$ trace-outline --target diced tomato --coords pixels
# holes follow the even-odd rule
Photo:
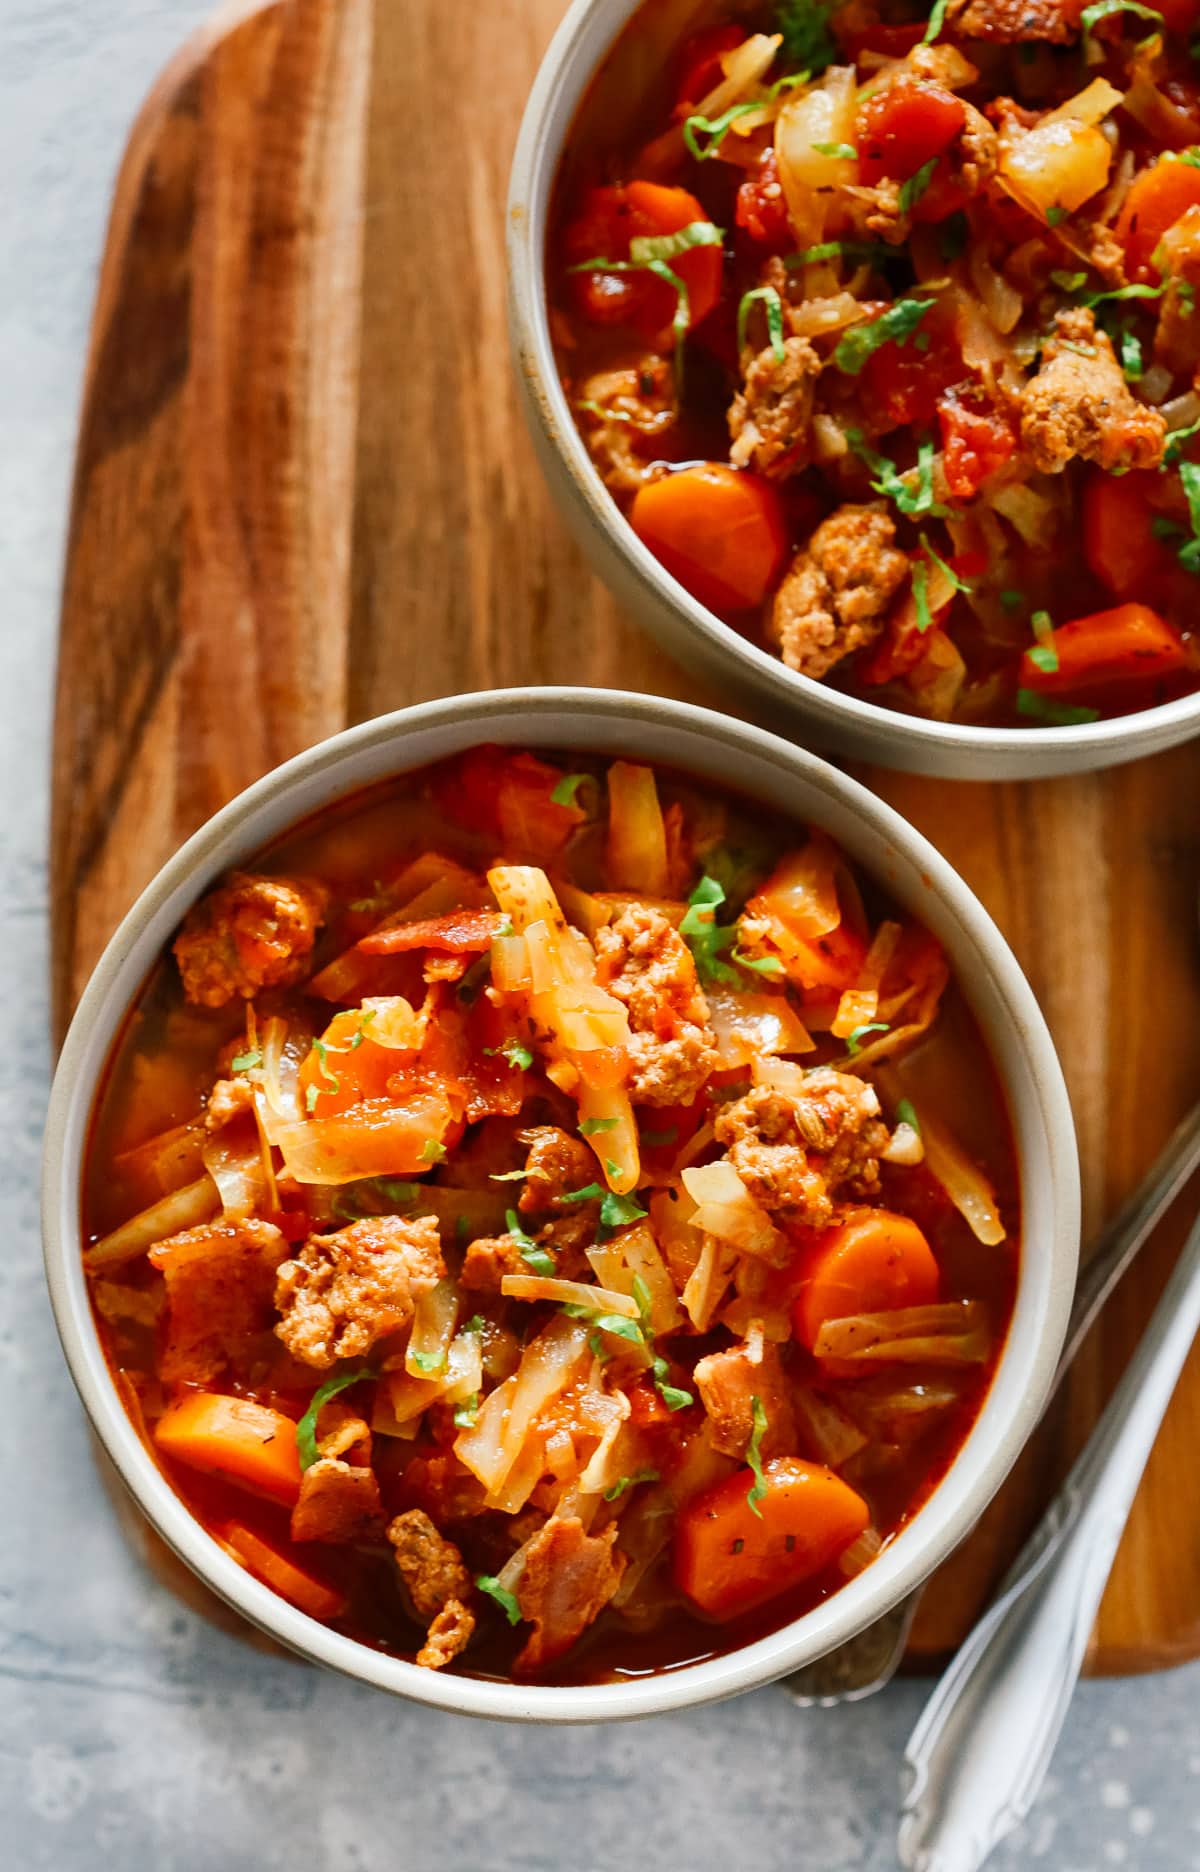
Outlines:
[[[1187,654],[1182,638],[1165,619],[1145,604],[1133,602],[1061,624],[1042,640],[1043,646],[1054,649],[1057,667],[1047,671],[1033,661],[1029,652],[1022,656],[1020,686],[1052,694],[1096,688],[1108,683],[1153,680],[1178,672],[1187,665]]]
[[[735,213],[736,224],[755,242],[778,253],[788,252],[795,243],[781,182],[775,149],[771,147],[764,155],[755,171],[738,189]]]
[[[870,354],[862,373],[866,403],[874,415],[883,413],[892,427],[915,425],[923,428],[932,423],[944,392],[964,377],[963,360],[955,330],[953,312],[936,301],[915,334],[903,342],[887,341]],[[877,434],[883,432],[876,422]]]
[[[870,186],[888,177],[901,182],[910,180],[932,159],[938,163],[929,181],[912,207],[912,219],[924,223],[937,223],[962,206],[968,197],[954,174],[946,154],[966,123],[966,107],[953,93],[937,85],[902,76],[859,105],[857,124],[860,181]]]
[[[895,601],[889,613],[883,633],[869,655],[859,666],[858,677],[865,685],[876,686],[897,680],[915,668],[927,654],[933,630],[949,607],[950,599],[943,605],[930,605],[930,621],[922,626],[911,586]],[[926,557],[919,551],[913,555],[914,564]],[[953,561],[951,570],[959,570]]]
[[[974,497],[990,475],[1010,459],[1017,445],[1017,436],[1013,424],[1005,414],[991,407],[975,408],[958,395],[949,395],[938,401],[937,410],[943,445],[943,458],[948,490],[954,499],[967,501]]]
[[[585,193],[578,212],[564,232],[563,251],[568,269],[599,258],[627,262],[633,238],[665,236],[708,218],[700,202],[686,189],[637,179],[629,183],[591,188]],[[669,338],[679,299],[673,285],[647,270],[608,273],[596,270],[569,273],[570,289],[579,312],[594,323],[631,325],[649,343],[665,342]],[[719,300],[723,273],[723,249],[719,246],[695,246],[672,258],[671,268],[688,290],[689,328],[696,326]]]
[[[743,43],[747,36],[743,27],[730,23],[703,29],[688,39],[682,49],[676,86],[676,108],[699,103],[723,78],[722,58]]]
[[[436,789],[437,803],[455,822],[493,837],[526,859],[551,863],[574,831],[586,817],[578,806],[560,804],[551,797],[563,778],[563,771],[529,753],[493,746],[472,749],[439,777]]]
[[[629,514],[634,530],[665,567],[700,602],[719,612],[744,611],[760,604],[779,573],[786,555],[787,537],[774,488],[756,476],[721,463],[705,463],[670,474],[640,488]]]
[[[1171,570],[1174,556],[1165,542],[1156,537],[1152,527],[1156,516],[1152,498],[1160,492],[1162,477],[1155,471],[1133,471],[1121,478],[1094,468],[1084,482],[1082,504],[1084,550],[1089,566],[1116,598],[1127,598],[1146,591]]]
[[[505,920],[498,911],[476,910],[457,910],[442,916],[401,924],[375,932],[362,939],[358,946],[363,953],[378,955],[401,953],[415,949],[430,949],[445,953],[481,953],[489,949]]]
[[[1157,282],[1158,276],[1151,259],[1163,236],[1190,207],[1200,205],[1200,169],[1165,154],[1134,178],[1118,215],[1114,232],[1125,248],[1127,272],[1132,280]]]

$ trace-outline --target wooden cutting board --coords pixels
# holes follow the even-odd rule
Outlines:
[[[550,506],[518,417],[505,339],[504,225],[507,166],[524,98],[563,0],[499,0],[466,13],[439,0],[281,0],[228,7],[176,57],[142,109],[118,179],[91,336],[64,590],[55,749],[52,855],[55,1017],[58,1035],[113,924],[172,850],[213,810],[272,765],[348,722],[453,691],[542,682],[597,683],[722,702],[652,649],[589,573]],[[954,785],[872,771],[869,782],[933,838],[979,893],[1011,940],[1055,1031],[1077,1113],[1089,1233],[1130,1189],[1200,1089],[1200,982],[1196,898],[1200,869],[1200,743],[1105,776],[1007,786]],[[1185,1372],[1124,1539],[1092,1646],[1092,1668],[1111,1672],[1158,1667],[1200,1654],[1200,1354]],[[1159,1292],[1181,1237],[1183,1213],[1169,1219],[1080,1358],[1065,1398],[982,1524],[923,1600],[911,1659],[928,1667],[960,1639],[1113,1386]]]

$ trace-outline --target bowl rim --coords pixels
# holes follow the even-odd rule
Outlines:
[[[1122,763],[1200,733],[1200,691],[1126,716],[1089,723],[1024,729],[939,721],[903,713],[836,689],[794,670],[728,625],[688,592],[643,544],[605,485],[580,436],[558,372],[549,327],[543,260],[548,209],[565,139],[593,74],[643,0],[572,0],[543,57],[523,115],[513,156],[508,195],[509,302],[514,354],[531,417],[539,424],[544,442],[566,473],[571,493],[612,553],[624,560],[641,597],[677,625],[667,641],[669,650],[690,633],[707,664],[820,728],[829,740],[855,752],[870,744],[872,758],[918,771],[953,771],[962,777],[1030,777]],[[888,753],[892,742],[907,743],[913,754]]]
[[[140,1508],[175,1553],[227,1603],[292,1650],[359,1680],[436,1707],[508,1720],[588,1722],[648,1715],[709,1702],[765,1684],[832,1648],[912,1591],[967,1533],[1013,1463],[1041,1411],[1065,1334],[1077,1263],[1080,1193],[1073,1120],[1061,1068],[1038,1004],[1006,942],[979,900],[935,848],[889,806],[818,757],[764,730],[685,703],[607,689],[545,688],[470,694],[407,708],[342,731],[266,774],[217,813],[169,859],[123,919],[92,973],[63,1045],[49,1102],[43,1159],[42,1210],[45,1269],[55,1319],[70,1372],[94,1429]],[[81,1264],[80,1180],[93,1102],[115,1039],[148,971],[184,912],[220,873],[319,808],[375,782],[487,740],[638,756],[704,774],[715,757],[721,770],[711,784],[736,787],[738,772],[754,770],[745,791],[784,812],[783,793],[797,788],[796,818],[844,820],[875,856],[860,861],[892,887],[891,862],[911,875],[906,899],[981,972],[962,987],[981,1025],[1019,1143],[1023,1243],[1013,1321],[987,1397],[963,1447],[919,1511],[874,1564],[802,1618],[732,1652],[653,1675],[597,1685],[531,1686],[431,1672],[346,1637],[306,1617],[248,1574],[202,1527],[162,1476],[124,1409],[101,1350]]]

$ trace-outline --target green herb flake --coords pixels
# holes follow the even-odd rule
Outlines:
[[[604,1197],[601,1206],[597,1240],[601,1242],[617,1229],[645,1217],[647,1212],[638,1202],[634,1196],[621,1195],[610,1190]]]
[[[557,1265],[552,1255],[538,1244],[525,1231],[515,1210],[509,1209],[506,1213],[506,1230],[516,1244],[521,1259],[534,1274],[547,1278],[553,1278],[557,1272]]]
[[[457,986],[457,999],[465,1005],[472,1005],[477,999],[491,972],[491,959],[490,952],[485,952],[472,963]]]
[[[652,1368],[653,1381],[660,1396],[669,1410],[673,1412],[690,1407],[695,1401],[690,1391],[668,1383],[669,1365],[667,1359],[660,1355],[654,1358]]]
[[[326,1380],[315,1392],[305,1412],[296,1425],[296,1445],[301,1469],[306,1470],[318,1461],[320,1454],[316,1440],[316,1429],[319,1413],[324,1404],[343,1391],[358,1383],[377,1376],[371,1367],[360,1366],[337,1373]]]
[[[773,286],[762,286],[746,292],[740,300],[737,317],[737,348],[740,354],[746,343],[746,325],[751,306],[756,302],[762,302],[765,311],[770,346],[777,360],[782,363],[786,358],[783,331],[783,317],[782,302],[778,291]]]
[[[766,1495],[766,1484],[761,1455],[761,1443],[768,1425],[767,1415],[760,1398],[756,1395],[751,1399],[752,1422],[753,1428],[746,1455],[747,1464],[754,1477],[754,1482],[747,1496],[747,1504],[761,1520],[762,1512],[758,1504]]]
[[[928,45],[934,43],[940,35],[944,26],[948,0],[935,0],[931,11],[929,21],[922,43]]]
[[[230,1070],[235,1073],[241,1073],[262,1066],[263,1057],[261,1049],[253,1048],[232,1057]]]
[[[867,445],[859,429],[847,429],[846,436],[848,443],[874,476],[871,484],[875,491],[893,500],[899,511],[909,517],[948,518],[953,511],[933,499],[933,470],[934,450],[932,440],[927,438],[918,444],[917,461],[913,468],[900,472],[894,462],[876,452]]]
[[[522,1181],[527,1178],[527,1169],[521,1168],[502,1173],[489,1173],[489,1180],[499,1182]]]
[[[432,1165],[444,1158],[446,1154],[446,1147],[437,1140],[428,1139],[421,1150],[421,1162]]]
[[[767,976],[782,976],[784,972],[783,963],[777,958],[769,956],[758,958],[749,957],[743,950],[739,942],[735,941],[730,951],[731,959],[740,967]]]
[[[649,1318],[652,1310],[652,1297],[645,1281],[642,1276],[638,1275],[633,1278],[631,1285],[631,1294],[637,1306],[644,1328],[648,1329]]]
[[[632,1475],[621,1477],[602,1492],[605,1502],[614,1502],[629,1490],[644,1483],[658,1481],[660,1472],[652,1468],[645,1468]]]
[[[858,150],[854,145],[836,142],[817,142],[810,145],[817,154],[827,158],[841,160],[858,160]],[[939,0],[941,4],[945,5],[945,0]]]
[[[313,1114],[320,1095],[320,1089],[317,1084],[313,1083],[306,1088],[305,1099],[306,1110],[309,1115]]]
[[[560,1203],[578,1203],[602,1199],[607,1193],[602,1185],[597,1182],[593,1182],[574,1191],[564,1193],[554,1199]]]
[[[821,5],[820,0],[776,0],[774,15],[776,30],[783,36],[782,55],[792,66],[803,67],[809,75],[817,75],[832,63],[837,54],[837,48],[829,29],[829,20],[832,6]]]
[[[792,254],[784,256],[784,265],[787,270],[794,271],[808,264],[825,261],[840,257],[862,261],[872,261],[878,259],[895,258],[895,250],[889,249],[882,243],[874,243],[832,240],[814,245]]]
[[[510,1038],[497,1048],[483,1048],[484,1055],[490,1057],[502,1056],[514,1070],[529,1070],[534,1062],[534,1056],[530,1049],[514,1038]]]
[[[445,1351],[424,1352],[416,1351],[411,1354],[413,1364],[422,1375],[429,1376],[437,1374],[445,1370],[447,1362]]]
[[[1094,0],[1094,3],[1085,8],[1079,18],[1083,29],[1083,47],[1085,58],[1092,42],[1091,37],[1094,29],[1101,21],[1114,15],[1126,12],[1146,20],[1161,29],[1163,25],[1163,14],[1135,0]]]
[[[1044,610],[1034,611],[1030,621],[1033,634],[1037,640],[1036,644],[1028,653],[1031,662],[1045,673],[1057,672],[1059,665],[1057,648],[1052,640],[1054,628],[1050,614]]]
[[[999,601],[1003,609],[1011,614],[1016,612],[1023,608],[1027,601],[1027,595],[1022,591],[1013,587],[999,591]]]
[[[722,959],[723,952],[731,946],[737,937],[734,926],[719,927],[715,920],[715,912],[726,900],[725,890],[717,880],[705,873],[689,896],[689,907],[679,925],[679,932],[688,944],[702,980],[732,982],[738,979],[735,969]]]
[[[1053,270],[1050,275],[1050,280],[1064,292],[1073,294],[1081,290],[1086,284],[1088,275],[1086,271],[1068,272],[1064,270]]]
[[[724,231],[708,221],[695,221],[672,233],[661,236],[635,236],[630,243],[630,260],[635,267],[649,266],[656,262],[668,262],[695,247],[722,247],[724,239]]]
[[[927,596],[928,569],[924,559],[916,560],[913,567],[911,579],[911,586],[914,603],[917,631],[923,634],[931,628],[933,620]]]
[[[935,156],[931,158],[901,185],[899,192],[899,207],[902,213],[908,214],[929,188],[939,159]]]
[[[351,1051],[355,1050],[361,1046],[367,1036],[366,1031],[370,1024],[375,1020],[378,1010],[373,1008],[361,1014],[357,1029],[349,1041],[346,1050]]]
[[[522,1615],[516,1596],[501,1586],[497,1577],[480,1574],[475,1579],[476,1587],[495,1601],[504,1612],[509,1624],[514,1626],[521,1621]]]
[[[1168,435],[1163,460],[1163,467],[1173,466],[1178,462],[1184,445],[1200,431],[1200,419],[1193,423],[1173,431]]]
[[[578,803],[577,797],[581,788],[592,782],[592,776],[586,773],[581,772],[566,775],[555,785],[550,796],[552,803],[566,807],[576,807]],[[602,410],[601,414],[610,414]]]
[[[1068,211],[1065,207],[1058,205],[1053,205],[1046,209],[1045,216],[1047,225],[1052,228],[1057,228],[1067,217]]]
[[[453,1413],[453,1422],[456,1427],[462,1429],[469,1429],[475,1427],[481,1403],[480,1394],[476,1392],[458,1406]]]
[[[582,1120],[579,1125],[579,1130],[582,1136],[589,1137],[610,1131],[617,1127],[620,1121],[617,1117],[610,1118],[595,1118]]]
[[[1102,303],[1138,300],[1155,300],[1161,298],[1167,290],[1170,282],[1163,282],[1156,286],[1142,283],[1138,283],[1086,295],[1081,303],[1086,307],[1091,308]]]
[[[1188,504],[1192,537],[1178,551],[1179,560],[1184,569],[1193,574],[1200,573],[1200,463],[1182,462],[1179,467],[1179,476]]]
[[[900,299],[877,318],[851,327],[841,339],[834,351],[832,360],[836,368],[845,375],[858,376],[874,352],[886,342],[906,343],[933,305],[933,300]]]
[[[734,121],[751,111],[759,108],[758,102],[741,102],[732,105],[717,117],[710,118],[698,113],[688,115],[682,126],[682,134],[685,147],[694,160],[702,162],[716,155],[723,140]],[[707,140],[701,145],[699,137],[703,137]]]
[[[916,1110],[911,1100],[904,1098],[899,1101],[896,1108],[896,1117],[898,1122],[906,1125],[920,1136],[921,1129]]]
[[[847,1039],[847,1051],[851,1057],[857,1056],[861,1048],[863,1038],[868,1034],[874,1032],[889,1032],[889,1022],[871,1022],[861,1024],[852,1030]]]
[[[1098,711],[1092,708],[1067,704],[1025,688],[1019,688],[1016,697],[1016,706],[1018,714],[1052,725],[1081,725],[1093,722],[1099,719]]]

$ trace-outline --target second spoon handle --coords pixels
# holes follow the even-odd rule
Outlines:
[[[909,1742],[905,1759],[911,1775],[899,1837],[901,1863],[914,1872],[978,1872],[995,1845],[1026,1815],[1041,1786],[1066,1715],[1107,1578],[1151,1448],[1200,1323],[1200,1224],[1197,1220],[1134,1356],[1071,1473],[1008,1576],[1000,1596],[960,1649],[932,1696]]]

